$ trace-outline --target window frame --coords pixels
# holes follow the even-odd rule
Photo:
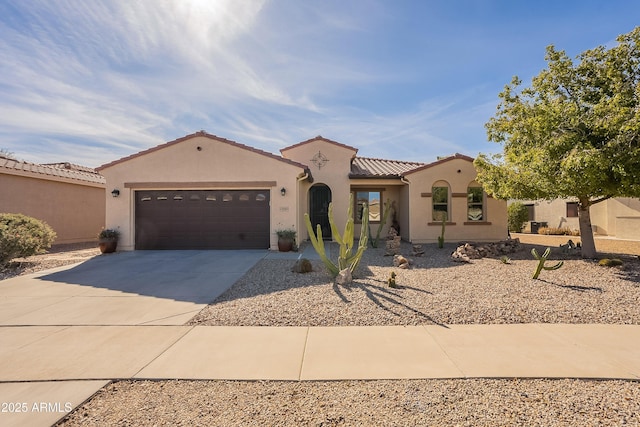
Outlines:
[[[485,193],[482,187],[478,185],[471,185],[467,187],[467,221],[476,222],[481,222],[486,221],[486,202]],[[481,214],[480,218],[472,218],[469,211],[473,208],[477,209],[479,207]],[[480,201],[474,201],[471,190],[480,190]]]
[[[444,212],[440,209],[436,209],[436,206],[440,207],[445,206],[446,208],[445,212],[446,214],[445,222],[450,222],[452,217],[451,210],[451,194],[450,187],[441,185],[436,186],[437,182],[431,187],[431,199],[432,221],[437,222],[441,222],[444,220],[439,214],[437,218],[436,212]],[[446,189],[446,202],[436,201],[436,195],[439,191],[435,189]]]
[[[358,195],[360,193],[369,193],[369,197],[367,202],[370,209],[370,199],[371,201],[370,193],[378,193],[379,199],[379,207],[380,211],[377,220],[371,218],[371,209],[369,215],[369,224],[377,224],[381,223],[382,218],[381,217],[383,213],[383,208],[382,204],[384,189],[380,188],[353,188],[352,191],[354,203],[353,209],[354,223],[358,224],[362,224],[362,219],[360,215],[361,210],[360,209],[361,204]]]
[[[578,218],[579,216],[579,202],[566,202],[566,218]],[[571,210],[575,210],[575,215],[570,215],[570,213],[574,213],[569,211]]]

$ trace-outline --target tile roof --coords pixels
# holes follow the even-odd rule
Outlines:
[[[407,172],[408,173],[412,173],[433,167],[446,162],[457,159],[469,161],[473,164],[474,158],[458,153],[454,153],[456,154],[445,157],[439,158],[434,162],[420,166]]]
[[[0,156],[0,171],[11,174],[26,175],[32,176],[36,178],[40,177],[45,178],[61,178],[76,181],[82,181],[97,184],[105,185],[105,178],[93,169],[68,163],[44,164],[39,164],[27,162]]]
[[[381,159],[361,157],[355,157],[351,164],[351,171],[349,175],[350,178],[399,178],[409,171],[425,165],[425,163]]]
[[[292,149],[318,140],[330,143],[335,145],[346,149],[351,150],[357,153],[358,149],[354,147],[350,146],[328,139],[319,135],[315,137],[298,143],[290,146],[285,147],[280,150],[281,154],[284,151]]]
[[[203,130],[199,131],[174,140],[122,158],[100,166],[95,170],[100,171],[104,169],[115,165],[173,145],[195,137],[203,137],[224,143],[259,154],[299,167],[308,172],[309,170],[308,166],[298,162],[252,147],[208,133]]]

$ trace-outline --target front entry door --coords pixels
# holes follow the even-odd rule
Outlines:
[[[315,232],[317,228],[317,224],[320,224],[322,231],[322,237],[325,239],[331,239],[331,231],[329,222],[328,211],[329,204],[331,201],[331,191],[329,187],[323,184],[319,184],[310,188],[309,192],[310,208],[310,215],[311,223]]]

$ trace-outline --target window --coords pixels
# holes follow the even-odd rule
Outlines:
[[[526,204],[525,207],[527,208],[528,220],[529,221],[534,221],[535,219],[534,212],[535,212],[533,204]]]
[[[448,187],[440,186],[433,186],[432,189],[432,197],[433,211],[432,218],[434,221],[438,221],[449,220],[449,191]]]
[[[233,200],[233,198],[232,194],[228,193],[225,193],[223,196],[222,201],[225,202],[229,202]]]
[[[566,216],[567,218],[572,217],[578,217],[578,202],[567,202],[566,205]]]
[[[483,211],[484,213],[484,205],[483,200],[484,200],[482,187],[468,187],[468,193],[467,191],[468,201],[468,211],[467,217],[469,221],[482,221],[484,218]]]
[[[257,193],[255,200],[259,202],[263,202],[266,201],[266,195],[261,193],[259,193],[258,195]]]
[[[244,193],[239,196],[239,201],[249,201],[250,199],[249,195],[245,193]]]
[[[362,223],[362,214],[364,209],[364,205],[367,204],[369,208],[369,222],[381,222],[381,209],[382,191],[357,191],[355,194],[355,204],[356,202],[355,211],[355,222]]]

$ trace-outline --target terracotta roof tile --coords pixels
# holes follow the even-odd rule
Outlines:
[[[402,176],[407,172],[425,165],[424,163],[382,159],[361,157],[357,157],[353,159],[351,166],[350,178],[398,178]]]
[[[281,154],[284,151],[299,147],[300,146],[319,140],[333,144],[346,149],[351,150],[357,153],[358,149],[354,147],[350,146],[331,140],[319,135],[315,137],[290,146],[285,147],[280,150]]]
[[[78,181],[88,182],[98,184],[105,184],[105,178],[94,170],[86,167],[75,165],[75,168],[63,168],[55,166],[52,164],[37,164],[4,157],[0,157],[0,172],[4,170],[9,173],[17,171],[22,172],[35,177],[39,175],[62,178]]]
[[[309,170],[308,166],[298,162],[252,147],[230,140],[210,134],[204,131],[199,131],[160,145],[139,152],[122,158],[100,166],[95,170],[100,171],[104,169],[127,161],[150,153],[179,143],[195,137],[203,137],[235,146],[236,147],[254,152],[301,168],[308,172]]]

